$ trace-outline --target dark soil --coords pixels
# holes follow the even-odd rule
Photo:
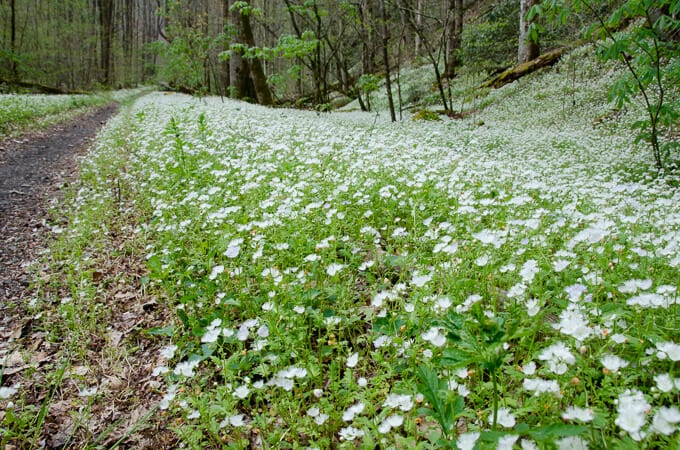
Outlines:
[[[0,329],[7,324],[3,322],[11,316],[5,312],[9,306],[17,307],[16,301],[24,299],[29,281],[24,266],[34,259],[36,250],[44,240],[47,232],[44,228],[50,200],[58,196],[62,188],[72,181],[76,175],[76,155],[82,154],[95,137],[98,130],[117,110],[117,106],[109,105],[42,132],[34,132],[0,142],[0,319]]]
[[[6,450],[41,447],[52,448],[89,448],[98,436],[103,449],[118,444],[122,448],[167,448],[174,439],[165,420],[155,418],[151,424],[143,418],[153,415],[158,398],[158,384],[150,377],[161,343],[145,336],[140,331],[150,327],[164,325],[168,312],[140,292],[138,279],[145,273],[142,264],[133,257],[120,257],[126,236],[119,236],[118,241],[109,243],[114,252],[102,254],[99,262],[104,279],[112,287],[102,290],[100,301],[110,314],[102,317],[110,331],[106,336],[89,336],[87,353],[80,358],[70,354],[67,373],[55,392],[50,386],[55,372],[65,359],[60,337],[49,336],[50,320],[58,320],[57,305],[48,305],[46,314],[54,318],[32,317],[27,308],[32,298],[40,297],[35,285],[44,284],[40,289],[60,289],[58,266],[50,269],[44,262],[32,263],[45,258],[41,254],[53,237],[53,223],[61,221],[57,206],[64,190],[78,179],[78,156],[85,154],[101,127],[119,108],[110,104],[44,131],[26,133],[18,137],[0,140],[0,386],[21,386],[23,415],[32,419],[25,427],[14,423],[7,433],[0,432],[0,446]],[[87,400],[79,396],[75,375],[90,385],[99,386],[101,395],[92,398],[86,423],[76,424],[73,414],[82,409]],[[0,428],[7,424],[7,412],[0,407]],[[104,356],[116,351],[123,355],[117,363]],[[35,416],[43,406],[48,406],[42,423]],[[48,286],[54,281],[57,287]]]

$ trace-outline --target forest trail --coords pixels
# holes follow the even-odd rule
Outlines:
[[[143,319],[154,325],[164,323],[166,314],[152,302],[145,305],[137,304],[138,296],[115,291],[99,294],[107,297],[105,308],[111,315],[102,319],[110,331],[107,336],[93,335],[81,336],[80,342],[87,347],[85,355],[74,355],[56,310],[60,304],[40,287],[34,288],[33,282],[63,275],[58,267],[50,268],[48,263],[31,266],[42,258],[51,238],[67,225],[63,216],[50,210],[62,199],[64,190],[79,179],[78,156],[85,154],[104,124],[118,112],[118,104],[109,104],[43,131],[27,133],[0,141],[0,381],[3,386],[21,386],[27,423],[15,425],[20,432],[2,437],[0,443],[9,442],[4,448],[83,448],[95,441],[106,447],[120,445],[124,440],[134,448],[165,448],[174,438],[164,421],[155,421],[151,428],[147,422],[155,412],[153,386],[146,375],[160,344],[153,345],[142,337],[131,339],[136,347],[131,349],[120,343]],[[140,270],[134,261],[111,259],[113,266],[106,269],[111,276]],[[96,385],[103,383],[110,392],[107,396],[88,397],[78,387],[86,380]],[[52,302],[36,315],[29,306],[37,298],[43,296]],[[86,402],[85,419],[72,417],[74,405]],[[0,410],[0,423],[7,419],[7,411]],[[45,415],[30,415],[31,407],[36,412],[42,408]],[[150,315],[158,318],[146,318],[148,309],[159,309]],[[67,295],[71,287],[64,285],[62,294]]]
[[[9,303],[24,299],[29,281],[24,266],[35,257],[35,251],[46,235],[45,220],[47,216],[49,200],[57,195],[61,189],[73,179],[76,174],[75,156],[84,152],[102,126],[118,109],[116,105],[112,104],[80,116],[41,132],[32,132],[0,142],[0,300],[0,315],[5,323],[13,314],[8,314]],[[0,327],[9,325],[1,322]]]
[[[112,104],[83,114],[43,131],[25,133],[15,138],[8,138],[0,142],[0,372],[2,378],[32,388],[35,403],[39,405],[46,392],[40,386],[42,377],[30,377],[30,381],[22,375],[27,367],[48,367],[57,358],[56,347],[46,345],[43,332],[35,328],[35,321],[26,310],[26,305],[30,303],[32,274],[27,266],[38,257],[50,237],[49,212],[51,204],[60,197],[63,188],[75,180],[78,176],[76,156],[83,154],[94,140],[104,123],[118,111],[117,105]],[[61,443],[63,434],[56,433],[56,440],[48,438],[47,446],[52,447]],[[27,442],[28,436],[17,437],[23,445],[32,445]],[[60,418],[49,418],[55,413],[50,410],[48,421],[60,422]],[[31,355],[27,362],[26,355]]]

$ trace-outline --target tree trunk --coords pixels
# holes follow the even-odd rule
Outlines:
[[[111,52],[113,32],[113,25],[114,9],[113,0],[99,0],[99,6],[101,57],[102,83],[107,86],[111,86],[113,82],[111,67]]]
[[[261,62],[258,58],[253,58],[248,60],[249,71],[254,85],[255,93],[258,103],[264,105],[272,105],[273,102],[271,94]],[[255,47],[255,43],[250,21],[250,15],[241,11],[235,11],[239,16],[238,25],[240,42],[251,48]]]
[[[461,38],[463,26],[463,0],[449,0],[449,6],[447,40],[447,49],[446,68],[444,76],[449,79],[456,77],[456,70],[460,63],[460,59],[458,54],[461,46]]]
[[[11,42],[10,68],[11,74],[13,79],[18,80],[18,73],[16,61],[17,46],[16,43],[16,5],[15,0],[11,0],[10,4],[11,12],[11,22],[10,26]]]
[[[424,5],[423,4],[423,0],[417,0],[417,9],[415,19],[417,29],[420,30],[422,26],[422,18]],[[415,32],[414,55],[417,59],[420,53],[421,43],[421,35],[420,31]]]
[[[479,88],[498,88],[506,84],[508,84],[522,77],[538,70],[542,68],[550,66],[556,63],[569,48],[560,48],[544,54],[532,60],[522,63],[515,67],[510,68],[482,84]]]
[[[220,81],[222,85],[223,92],[228,93],[231,85],[230,72],[230,59],[223,59],[221,63],[221,70]],[[229,14],[230,0],[223,0],[222,5],[223,31],[224,30],[229,22]],[[225,44],[226,48],[223,48],[223,50],[228,50],[228,44]]]
[[[529,38],[529,29],[531,22],[526,20],[527,15],[532,7],[537,3],[537,0],[520,0],[520,24],[518,48],[518,63],[521,64],[532,60],[538,57],[540,53],[540,48],[538,42],[535,42]]]
[[[392,122],[396,122],[396,117],[391,85],[391,78],[388,49],[389,37],[386,8],[385,7],[385,0],[380,0],[380,4],[382,24],[382,50],[385,67],[386,90],[391,120]]]
[[[250,79],[250,71],[248,63],[244,58],[240,50],[232,50],[230,61],[230,78],[233,88],[233,93],[237,99],[242,99],[250,97],[254,94],[254,88],[252,88],[252,82]],[[232,11],[231,16],[233,25],[238,29],[240,28],[241,15],[239,11]]]
[[[371,6],[370,0],[365,0],[359,3],[360,13],[360,23],[362,47],[362,74],[369,74],[374,73],[374,49],[372,44],[374,40],[373,37],[373,27],[369,26],[372,19]]]

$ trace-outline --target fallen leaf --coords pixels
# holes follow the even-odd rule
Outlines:
[[[132,299],[136,297],[136,294],[133,292],[120,292],[114,295],[114,299],[119,300],[127,300]]]
[[[5,359],[2,364],[7,368],[12,368],[24,365],[25,363],[23,357],[19,351],[15,351],[9,355]]]
[[[115,330],[111,330],[108,334],[109,341],[111,346],[116,347],[119,345],[122,339],[123,335],[123,333]]]
[[[68,372],[69,376],[77,375],[80,376],[85,376],[89,372],[89,368],[85,366],[72,366]]]

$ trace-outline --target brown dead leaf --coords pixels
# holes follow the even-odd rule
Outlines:
[[[18,373],[31,366],[31,365],[26,363],[22,355],[19,351],[15,351],[7,356],[0,366],[4,366],[3,374],[6,376],[12,375]]]
[[[69,369],[68,374],[69,377],[75,375],[80,376],[84,376],[88,374],[89,370],[89,368],[85,366],[74,366]]]
[[[113,330],[108,332],[108,336],[110,344],[113,347],[118,347],[121,341],[123,336],[122,332],[115,330]]]
[[[3,364],[6,368],[14,368],[25,365],[25,361],[20,351],[15,351],[9,355],[8,355]]]
[[[74,431],[75,425],[73,421],[70,417],[66,417],[64,421],[60,426],[57,432],[51,435],[48,442],[49,447],[54,448],[63,448],[65,444],[70,441]]]
[[[127,300],[132,299],[136,297],[136,294],[133,292],[120,292],[114,295],[114,299],[119,300]]]
[[[106,378],[106,380],[102,383],[107,386],[108,386],[111,391],[118,391],[123,388],[125,384],[123,380],[120,378],[116,376],[110,376]]]
[[[20,338],[22,334],[23,326],[22,324],[21,326],[19,326],[12,331],[8,337],[11,339],[15,340]]]

